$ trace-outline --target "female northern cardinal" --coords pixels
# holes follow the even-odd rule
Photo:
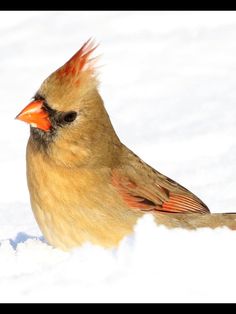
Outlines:
[[[114,130],[97,89],[98,85],[94,64],[94,59],[89,58],[96,47],[89,39],[73,57],[44,81],[30,104],[26,106],[16,118],[30,124],[30,136],[27,147],[27,176],[32,208],[36,219],[45,237],[50,244],[65,250],[78,246],[87,241],[107,247],[115,247],[124,236],[131,233],[138,218],[145,213],[167,213],[167,216],[183,213],[209,213],[207,206],[197,197],[185,188],[157,171],[144,162],[124,145],[120,141]]]

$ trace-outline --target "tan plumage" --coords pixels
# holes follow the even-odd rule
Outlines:
[[[35,100],[20,113],[17,118],[31,123],[31,134],[27,147],[27,176],[32,208],[36,219],[45,237],[50,244],[65,250],[78,246],[87,241],[107,247],[116,246],[123,237],[131,233],[138,218],[147,212],[155,214],[158,222],[168,225],[190,227],[186,220],[195,221],[192,225],[197,225],[195,217],[211,217],[211,215],[201,215],[209,212],[208,208],[200,199],[180,185],[153,169],[121,143],[114,130],[97,89],[98,84],[94,63],[90,56],[94,49],[94,44],[88,41],[66,64],[53,73],[44,81],[36,95]]]

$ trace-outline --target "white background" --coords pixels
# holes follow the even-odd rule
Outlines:
[[[89,246],[68,254],[54,249],[42,241],[40,232],[31,212],[25,174],[25,149],[29,133],[29,127],[13,118],[26,106],[44,79],[73,55],[88,38],[93,37],[100,45],[96,52],[100,57],[100,91],[114,126],[122,141],[144,160],[158,170],[185,186],[200,197],[209,207],[212,212],[232,212],[236,211],[236,53],[236,12],[81,12],[0,12],[0,118],[0,244],[0,301],[71,301],[75,302],[88,301],[147,301],[158,302],[185,301],[236,301],[235,284],[235,232],[223,229],[192,232],[180,230],[172,231],[156,227],[149,216],[141,221],[133,237],[124,240],[117,252],[112,252]],[[94,266],[95,256],[98,262]]]

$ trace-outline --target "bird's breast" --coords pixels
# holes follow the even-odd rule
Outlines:
[[[45,156],[39,152],[35,153],[28,145],[27,152],[27,177],[32,209],[38,224],[44,236],[50,244],[65,250],[78,246],[86,242],[90,242],[107,247],[112,247],[117,245],[124,236],[131,233],[136,222],[140,214],[127,209],[118,195],[110,181],[110,170],[105,168],[99,169],[85,169],[69,168],[57,165]]]

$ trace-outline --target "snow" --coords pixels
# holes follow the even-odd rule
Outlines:
[[[236,279],[235,270],[236,256],[235,251],[236,233],[225,228],[219,228],[215,230],[203,229],[197,231],[169,230],[162,226],[157,227],[149,214],[139,221],[132,236],[124,239],[116,250],[108,250],[88,244],[71,252],[66,253],[52,247],[45,242],[31,212],[25,174],[25,148],[29,134],[28,126],[13,119],[29,101],[43,80],[72,56],[89,37],[94,37],[100,44],[97,53],[102,55],[100,61],[100,91],[114,126],[122,141],[149,164],[193,191],[208,205],[212,212],[234,212],[236,208],[236,122],[236,90],[235,86],[236,68],[236,12],[223,11],[205,12],[118,12],[65,12],[1,11],[0,16],[1,53],[0,66],[1,104],[0,143],[1,147],[0,162],[0,302],[236,302],[234,284]]]

